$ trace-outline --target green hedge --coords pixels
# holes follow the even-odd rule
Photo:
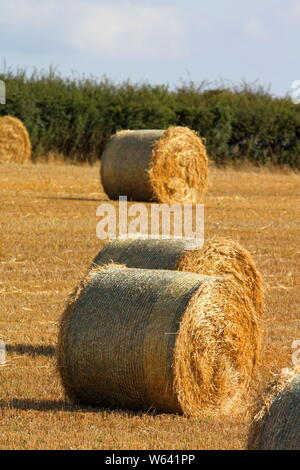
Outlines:
[[[250,161],[256,164],[270,163],[300,168],[300,105],[294,105],[289,97],[277,98],[260,88],[244,85],[237,89],[222,88],[212,89],[203,89],[192,83],[173,90],[164,85],[134,84],[127,82],[118,85],[106,79],[98,80],[85,78],[79,79],[64,79],[51,70],[48,74],[36,73],[28,77],[23,71],[0,73],[0,79],[6,82],[7,105],[0,105],[0,115],[10,114],[21,118],[30,132],[34,158],[39,155],[45,155],[51,151],[57,151],[75,160],[93,162],[100,157],[104,146],[111,134],[120,129],[166,128],[171,125],[188,126],[199,132],[206,140],[210,156],[218,164],[224,164],[229,161]]]

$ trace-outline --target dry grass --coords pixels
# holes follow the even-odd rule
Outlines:
[[[101,191],[97,168],[56,165],[1,165],[0,195],[0,221],[1,227],[0,250],[0,293],[1,299],[0,338],[8,344],[8,363],[0,368],[0,414],[1,426],[0,449],[213,449],[245,449],[252,411],[251,402],[248,412],[236,417],[207,417],[192,419],[171,415],[138,414],[107,410],[77,409],[64,401],[62,390],[55,372],[55,351],[59,319],[68,294],[85,273],[102,244],[95,236],[96,219],[95,212],[100,200],[105,197]],[[282,367],[291,367],[292,342],[300,337],[299,324],[300,299],[298,294],[300,250],[299,194],[300,176],[289,172],[253,171],[250,167],[247,171],[211,170],[211,187],[205,198],[207,236],[225,236],[235,239],[249,250],[265,280],[266,298],[265,330],[262,359],[249,399],[253,399]]]

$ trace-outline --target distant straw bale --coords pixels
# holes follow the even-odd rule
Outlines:
[[[199,416],[204,410],[228,412],[234,410],[237,401],[248,387],[256,360],[260,337],[256,316],[249,299],[235,282],[230,279],[202,276],[192,273],[173,271],[129,269],[119,266],[109,265],[92,270],[73,293],[61,318],[58,349],[58,369],[67,395],[72,401],[98,406],[110,406],[140,410],[155,409],[173,413],[183,413],[189,416]]]
[[[202,201],[208,182],[208,159],[204,141],[191,129],[184,127],[171,127],[165,131],[161,130],[131,130],[119,132],[112,137],[104,150],[101,160],[101,178],[104,189],[111,199],[116,199],[120,196],[126,196],[130,199],[138,201],[153,201],[170,204],[175,203],[197,203]]]
[[[258,411],[254,418],[250,430],[248,444],[248,450],[300,450],[300,368],[284,370],[269,386],[268,389],[258,405]]]
[[[0,163],[7,162],[23,163],[27,161],[31,158],[31,144],[28,132],[22,121],[11,116],[5,116],[0,118]]]
[[[259,318],[262,314],[264,306],[263,281],[249,252],[235,241],[221,237],[215,237],[205,241],[202,247],[193,250],[187,249],[187,243],[182,239],[173,240],[141,239],[134,240],[116,239],[105,245],[95,258],[93,262],[94,265],[103,265],[112,262],[125,265],[130,268],[159,269],[166,269],[192,272],[203,275],[222,276],[230,277],[239,283],[252,302]]]

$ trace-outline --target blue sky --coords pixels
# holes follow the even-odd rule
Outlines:
[[[271,85],[271,90],[276,94],[283,95],[289,92],[292,82],[300,79],[300,0],[253,0],[249,3],[238,0],[80,0],[0,0],[0,66],[4,61],[12,68],[25,67],[30,71],[33,67],[48,69],[50,65],[56,66],[62,74],[70,76],[72,72],[99,77],[104,75],[118,82],[127,79],[137,82],[164,83],[173,86],[190,79],[198,83],[204,80],[214,82],[222,79],[229,82],[238,83],[244,80],[251,82],[257,80],[266,86]]]

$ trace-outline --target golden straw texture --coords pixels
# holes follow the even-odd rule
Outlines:
[[[220,237],[206,240],[201,248],[188,251],[186,242],[182,239],[172,240],[141,239],[135,240],[128,240],[116,239],[104,246],[94,260],[94,265],[104,265],[110,262],[123,264],[130,268],[161,269],[166,269],[193,272],[204,275],[221,276],[230,277],[240,284],[244,291],[252,302],[258,315],[262,315],[264,307],[263,282],[260,274],[256,268],[250,253],[235,241]]]
[[[248,445],[249,450],[300,450],[300,368],[296,370],[283,370],[282,374],[270,385],[264,397],[260,400],[259,411],[255,416],[250,431]]]
[[[0,119],[0,162],[8,162],[23,163],[31,158],[31,144],[29,136],[27,130],[23,124],[20,120],[11,116],[5,116]]]
[[[123,195],[133,200],[140,201],[154,201],[171,204],[188,202],[193,203],[201,202],[208,183],[208,159],[205,146],[202,139],[191,129],[184,127],[171,127],[165,131],[161,130],[147,130],[121,131],[113,136],[105,148],[101,160],[101,178],[104,189],[111,199],[115,199]]]
[[[204,409],[230,411],[248,386],[257,357],[260,339],[259,328],[255,313],[249,301],[240,288],[232,280],[175,271],[130,269],[109,265],[92,270],[72,295],[68,305],[61,318],[58,349],[58,367],[65,390],[70,399],[91,405],[112,406],[134,409],[154,409],[198,417]]]

